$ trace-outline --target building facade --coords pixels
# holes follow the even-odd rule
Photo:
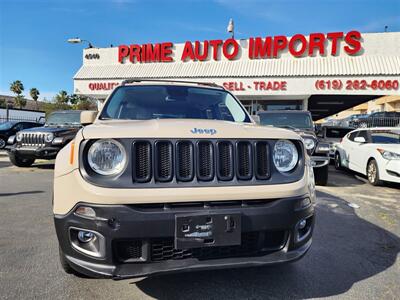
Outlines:
[[[229,39],[225,40],[191,41],[176,44],[169,42],[142,45],[134,44],[108,48],[91,48],[83,50],[83,64],[74,77],[74,93],[87,95],[102,100],[106,98],[114,88],[124,80],[129,79],[137,80],[144,79],[182,80],[212,82],[223,86],[235,94],[252,115],[261,110],[288,109],[309,109],[315,120],[323,118],[378,97],[388,95],[400,95],[400,32],[386,33],[361,33],[357,31],[345,32],[315,33],[308,35],[297,34],[291,37],[279,36],[253,37],[241,40]]]

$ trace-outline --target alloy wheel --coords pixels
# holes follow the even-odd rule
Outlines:
[[[371,161],[368,166],[367,177],[368,175],[368,180],[372,183],[374,183],[376,180],[377,172],[375,164]]]

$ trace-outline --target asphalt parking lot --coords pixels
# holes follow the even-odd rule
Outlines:
[[[58,249],[52,216],[51,203],[53,164],[42,162],[30,168],[18,168],[11,166],[6,156],[0,156],[0,299],[111,299],[262,299],[296,299],[328,297],[344,299],[398,299],[400,292],[400,193],[399,186],[372,187],[362,178],[348,172],[339,172],[331,168],[329,186],[318,188],[318,199],[316,204],[317,220],[312,248],[303,259],[293,264],[249,269],[210,271],[172,275],[149,278],[136,283],[131,280],[119,281],[78,278],[64,273],[58,263]]]

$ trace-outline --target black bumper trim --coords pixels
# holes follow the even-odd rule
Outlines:
[[[293,262],[303,257],[311,247],[312,239],[310,239],[302,246],[294,250],[288,250],[289,246],[289,239],[286,245],[282,250],[259,257],[249,257],[231,258],[217,259],[205,261],[199,261],[196,259],[189,259],[177,261],[167,261],[154,264],[124,264],[117,266],[111,266],[95,264],[68,256],[65,257],[74,269],[84,274],[91,276],[111,278],[115,280],[119,280],[171,273],[195,271],[214,269],[221,269],[247,267]]]
[[[299,207],[303,199],[309,195],[298,197],[277,199],[257,205],[243,206],[197,207],[180,207],[165,209],[148,210],[134,205],[102,205],[79,203],[66,215],[55,215],[54,219],[58,240],[66,259],[75,270],[91,277],[112,277],[116,279],[139,277],[168,272],[214,268],[224,268],[279,263],[297,259],[304,255],[310,246],[315,219],[313,206]],[[256,254],[246,254],[239,256],[222,256],[210,259],[199,259],[194,256],[182,259],[168,259],[160,261],[153,261],[150,248],[152,239],[167,238],[174,237],[175,229],[175,215],[189,212],[201,212],[205,214],[220,213],[226,214],[237,213],[242,213],[242,233],[256,232],[282,231],[287,232],[286,240],[283,240],[282,246],[273,250]],[[106,241],[106,255],[102,258],[91,257],[77,251],[71,247],[68,231],[71,226],[96,231],[103,235]],[[136,240],[143,240],[143,255],[134,262],[121,262],[116,255],[115,242],[122,240]],[[86,205],[95,209],[98,218],[94,220],[85,219],[74,214],[74,210],[80,205]],[[296,227],[299,221],[311,217],[310,229],[302,240],[296,238]]]

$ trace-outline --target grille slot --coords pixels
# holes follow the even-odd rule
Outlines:
[[[217,153],[218,175],[218,179],[221,180],[226,180],[224,181],[232,180],[234,175],[233,168],[234,163],[233,158],[233,147],[231,143],[227,141],[217,142],[217,147],[218,155]]]
[[[214,156],[213,145],[211,142],[207,141],[200,141],[197,145],[197,171],[198,179],[201,181],[211,181],[214,177]]]
[[[268,179],[270,177],[270,173],[269,146],[267,142],[257,142],[256,145],[256,175],[257,179],[264,180]]]
[[[149,182],[152,176],[152,157],[151,144],[146,141],[138,141],[133,144],[133,180],[140,183]]]
[[[178,181],[189,181],[193,180],[194,174],[193,150],[193,144],[188,141],[179,141],[176,146],[177,147],[176,152],[176,159],[177,163],[176,164],[177,172],[176,176]]]
[[[168,141],[160,141],[155,143],[155,158],[156,160],[155,165],[156,169],[155,172],[156,176],[156,180],[162,182],[167,182],[172,180],[173,176],[173,152],[172,143]]]
[[[142,241],[140,240],[128,240],[124,241],[117,241],[114,245],[114,249],[116,258],[121,262],[125,262],[136,261],[140,260],[142,256]]]
[[[251,144],[248,142],[244,142],[242,141],[237,143],[237,175],[238,179],[243,180],[250,180],[252,177],[253,170],[252,169],[252,157]]]

